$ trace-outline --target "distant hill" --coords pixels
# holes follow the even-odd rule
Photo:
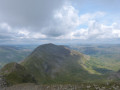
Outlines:
[[[0,46],[0,68],[4,66],[6,64],[10,62],[19,62],[25,59],[25,57],[27,57],[32,51],[35,47],[35,46],[30,45],[32,46],[26,45],[10,45],[12,46],[8,45],[9,46],[3,45],[5,46]]]

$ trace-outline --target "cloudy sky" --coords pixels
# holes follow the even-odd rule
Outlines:
[[[58,43],[62,44],[63,42],[64,44],[75,43],[120,43],[120,0],[0,0],[0,44],[31,44],[52,43]]]

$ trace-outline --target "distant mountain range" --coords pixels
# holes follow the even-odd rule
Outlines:
[[[5,46],[1,45],[0,48],[0,68],[4,66],[6,64],[10,62],[19,62],[25,59],[33,50],[36,46],[30,45],[25,46],[27,45],[3,45]]]

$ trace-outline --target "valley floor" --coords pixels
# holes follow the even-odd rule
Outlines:
[[[72,85],[71,84],[65,85],[42,85],[28,84],[23,84],[17,85],[10,87],[2,89],[0,89],[1,90],[120,90],[120,83],[106,83],[104,84],[86,84]]]

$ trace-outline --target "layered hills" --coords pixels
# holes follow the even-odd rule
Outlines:
[[[20,61],[25,59],[32,51],[36,46],[32,46],[26,45],[28,46],[22,45],[2,45],[4,46],[0,45],[0,68],[1,68],[6,64],[12,62],[20,62]]]

